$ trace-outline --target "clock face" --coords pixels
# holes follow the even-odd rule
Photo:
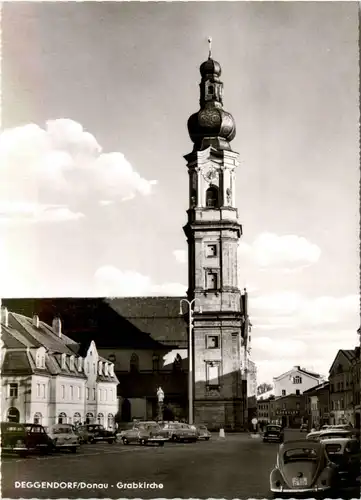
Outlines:
[[[217,177],[217,171],[215,167],[208,167],[204,169],[203,168],[202,174],[205,180],[210,183],[216,179]]]

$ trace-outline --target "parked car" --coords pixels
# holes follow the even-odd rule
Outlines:
[[[116,433],[113,431],[109,431],[105,429],[103,425],[97,424],[84,424],[86,425],[79,426],[76,431],[79,437],[81,443],[94,443],[100,441],[106,441],[110,444],[113,444],[116,440]]]
[[[283,428],[279,425],[274,424],[270,424],[266,426],[266,427],[263,434],[263,442],[271,442],[269,441],[283,442],[284,440],[284,432]]]
[[[339,437],[327,437],[326,439],[320,441],[324,444],[327,455],[330,461],[337,465],[337,469],[339,482],[339,486],[342,487],[344,483],[346,486],[355,484],[357,479],[360,474],[360,445],[358,439]]]
[[[132,428],[124,431],[121,438],[124,444],[127,445],[131,443],[135,443],[143,445],[152,444],[154,443],[160,445],[158,446],[163,446],[166,441],[168,441],[168,433],[161,428],[158,423],[153,421],[147,422],[138,422],[133,424]]]
[[[337,483],[337,477],[336,466],[328,459],[325,448],[324,443],[305,440],[299,440],[295,441],[289,441],[280,445],[277,457],[277,462],[270,474],[270,489],[274,497],[278,498],[288,494],[292,497],[300,495],[311,498],[320,494],[327,494],[333,490]]]
[[[205,439],[203,440],[208,440],[211,438],[211,434],[208,430],[206,426],[207,425],[201,424],[195,426],[196,428],[197,436],[198,440]]]
[[[80,445],[79,438],[75,433],[71,424],[56,424],[48,427],[48,434],[52,441],[53,445],[56,450],[67,449],[75,453]]]
[[[33,452],[47,453],[51,452],[54,448],[51,440],[47,434],[43,426],[36,424],[27,424],[3,422],[1,425],[1,448],[3,453],[15,453],[24,457]]]
[[[187,441],[189,442],[193,442],[197,441],[198,437],[197,430],[189,425],[185,423],[175,422],[171,422],[164,424],[163,429],[167,432],[168,436],[171,441],[179,442],[183,442]]]
[[[39,424],[34,424],[28,423],[30,424],[24,424],[27,434],[27,438],[26,442],[29,449],[33,451],[38,451],[42,453],[46,454],[54,450],[53,442],[46,432],[45,428]]]
[[[134,422],[123,422],[117,425],[116,435],[117,439],[121,439],[125,432],[133,428],[135,424]]]
[[[300,430],[302,432],[307,432],[308,430],[308,425],[304,423],[302,425],[301,423]]]

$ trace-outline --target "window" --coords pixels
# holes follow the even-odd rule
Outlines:
[[[104,363],[104,375],[107,376],[108,376],[108,363]]]
[[[89,400],[89,389],[87,386],[86,391],[86,399]]]
[[[300,395],[300,390],[298,389],[296,389],[296,395]]]
[[[138,354],[133,353],[130,359],[130,370],[131,372],[135,372],[139,371],[139,357],[136,355]]]
[[[159,371],[159,355],[155,354],[154,354],[152,358],[152,363],[153,371]]]
[[[114,424],[114,415],[110,413],[108,415],[108,429],[112,429]]]
[[[97,373],[96,370],[96,363],[93,363],[93,373],[96,374]]]
[[[206,256],[209,257],[215,257],[217,254],[217,245],[215,244],[207,244],[206,247]]]
[[[99,425],[103,425],[104,423],[104,415],[103,413],[99,413],[97,419],[97,421]]]
[[[61,361],[61,368],[64,369],[66,368],[66,354],[62,354]]]
[[[100,402],[102,399],[102,392],[100,388],[98,391],[98,398]]]
[[[81,388],[82,387],[78,386],[78,399],[81,399]]]
[[[212,387],[216,386],[217,388],[220,384],[219,376],[220,374],[220,366],[218,362],[206,362],[206,368],[207,386]]]
[[[79,412],[75,412],[77,413],[74,413],[73,420],[74,424],[79,423],[81,423],[81,414]]]
[[[344,409],[344,400],[345,399],[341,398],[341,409]]]
[[[282,390],[282,396],[285,396],[286,394],[286,390]]]
[[[41,426],[42,420],[42,414],[39,412],[38,412],[34,414],[34,418],[33,420],[34,424],[40,424]]]
[[[36,388],[37,386],[37,397],[40,397],[40,384],[37,384]]]
[[[12,398],[17,398],[18,396],[18,384],[16,383],[10,383],[9,386],[9,397]]]
[[[74,361],[74,356],[71,356],[70,359],[70,370],[74,371],[72,370],[74,370],[74,363],[75,359]]]
[[[210,290],[214,290],[217,289],[217,274],[211,271],[206,273],[206,289]]]
[[[301,384],[302,382],[302,377],[298,376],[294,376],[296,377],[293,377],[293,384]]]
[[[44,384],[42,384],[42,396],[45,400],[46,396],[46,385]]]
[[[73,388],[73,386],[70,386],[70,399],[73,400],[74,393]]]
[[[217,349],[220,347],[219,344],[219,335],[207,335],[206,338],[206,345],[207,349]]]
[[[97,399],[96,398],[96,391],[94,387],[93,389],[93,400]]]
[[[216,186],[212,185],[207,189],[206,194],[206,207],[213,208],[219,207],[218,206],[218,193],[219,195],[218,189]]]
[[[86,423],[89,424],[93,422],[94,417],[93,413],[90,413],[90,412],[86,414]]]
[[[63,384],[61,387],[62,397],[62,399],[65,399],[65,387]]]
[[[82,371],[82,367],[83,365],[82,360],[83,362],[82,358],[78,358],[78,370],[79,372]]]
[[[102,375],[103,371],[102,369],[103,367],[102,360],[101,362],[100,360],[98,369],[99,375]]]
[[[67,423],[67,417],[65,413],[63,412],[61,412],[58,417],[58,422],[59,424],[63,424]]]
[[[112,363],[109,367],[110,376],[114,376],[114,366]]]
[[[209,85],[208,88],[208,93],[209,95],[213,95],[214,93],[214,89],[213,85]]]

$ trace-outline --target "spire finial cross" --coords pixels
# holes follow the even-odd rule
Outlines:
[[[208,37],[209,53],[209,54],[208,58],[211,59],[212,55],[212,38],[210,37]]]

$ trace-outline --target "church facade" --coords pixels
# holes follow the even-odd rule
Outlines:
[[[243,428],[247,420],[247,378],[248,332],[247,293],[242,294],[238,282],[238,246],[242,233],[242,227],[239,221],[235,198],[235,182],[236,170],[239,165],[238,153],[232,150],[231,143],[236,133],[235,122],[231,114],[223,109],[223,87],[220,64],[213,59],[210,51],[208,59],[200,67],[201,78],[200,87],[200,109],[188,119],[188,129],[193,145],[192,153],[186,155],[189,178],[189,198],[188,221],[184,228],[188,244],[188,262],[189,268],[188,299],[194,300],[193,333],[192,337],[194,357],[194,413],[196,422],[206,422],[210,427]]]

